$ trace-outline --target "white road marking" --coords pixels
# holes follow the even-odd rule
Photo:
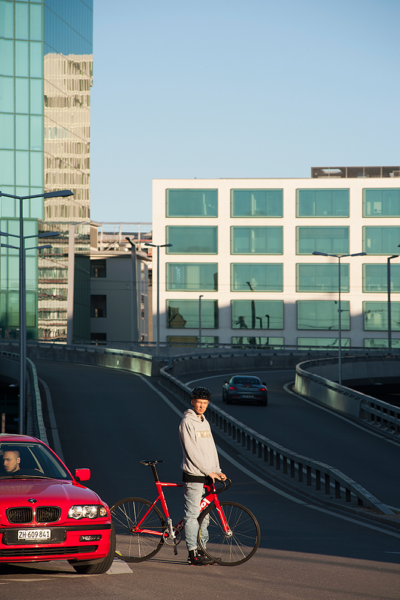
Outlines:
[[[113,563],[109,570],[108,569],[107,574],[113,575],[116,574],[133,574],[132,570],[129,567],[126,562],[123,561],[119,559],[114,559]]]
[[[359,425],[351,420],[341,415],[336,413],[334,410],[323,407],[316,403],[311,401],[291,390],[287,387],[294,383],[293,381],[288,383],[283,386],[286,392],[313,406],[334,416],[357,428],[378,438],[399,447],[399,443],[393,440],[387,438],[374,431],[371,431],[367,428],[361,425]]]
[[[291,501],[304,506],[304,507],[312,509],[346,521],[354,523],[362,527],[368,528],[393,537],[400,538],[400,534],[383,529],[338,513],[309,504],[275,487],[253,473],[248,469],[235,460],[227,453],[217,446],[217,449],[220,454],[234,466],[246,474],[258,483]],[[183,413],[161,392],[144,377],[140,375],[138,376],[165,401],[168,406],[170,406],[177,415],[181,417]]]
[[[188,382],[184,382],[186,386],[187,385],[194,384],[192,383],[203,381],[210,379],[221,377],[227,377],[232,376],[232,372],[226,374],[216,375],[208,377],[197,379]],[[295,369],[290,368],[292,369],[272,370],[265,371],[261,370],[247,371],[243,375],[254,373],[275,373],[284,372],[295,371]],[[234,374],[237,375],[237,373]]]

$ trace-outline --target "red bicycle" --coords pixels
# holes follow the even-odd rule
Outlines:
[[[177,545],[181,542],[184,525],[183,518],[177,525],[173,526],[163,491],[163,487],[183,487],[183,484],[160,482],[155,464],[165,461],[139,461],[142,465],[151,466],[158,495],[154,502],[134,497],[118,501],[111,509],[111,515],[116,534],[116,556],[127,562],[140,562],[152,558],[165,544],[173,547],[177,555]],[[244,563],[252,557],[259,546],[261,537],[259,525],[254,515],[246,507],[234,502],[220,502],[217,495],[229,488],[232,482],[228,478],[221,489],[216,489],[214,485],[205,484],[206,494],[203,498],[200,506],[198,543],[207,556],[220,565],[235,566]],[[200,531],[204,519],[208,520],[209,541],[203,544]],[[163,514],[156,505],[160,499]]]

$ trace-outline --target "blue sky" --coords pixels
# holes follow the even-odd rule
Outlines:
[[[400,79],[399,72],[400,38],[399,34],[400,4],[399,0],[338,0],[331,2],[320,0],[212,0],[140,0],[94,0],[94,86],[92,90],[91,143],[91,218],[100,221],[151,221],[152,178],[309,177],[311,166],[400,165]]]

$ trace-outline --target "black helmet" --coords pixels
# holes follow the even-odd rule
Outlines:
[[[191,399],[201,399],[210,400],[211,398],[211,393],[207,388],[203,387],[197,387],[191,390]]]

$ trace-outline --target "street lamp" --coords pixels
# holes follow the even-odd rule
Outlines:
[[[391,266],[390,262],[391,260],[399,257],[399,255],[393,255],[387,258],[387,282],[388,304],[388,348],[390,353],[392,347],[391,324],[391,300],[390,296],[391,292]],[[400,243],[399,246],[400,248]]]
[[[205,296],[203,295],[199,295],[199,346],[201,349],[201,340],[202,330],[201,311],[201,299]]]
[[[159,249],[165,247],[170,247],[173,245],[171,244],[158,245],[150,243],[145,243],[145,246],[156,247],[157,249],[157,356],[159,352],[160,334],[160,316],[159,299],[160,293],[159,284],[160,280],[159,273]]]
[[[41,238],[59,235],[57,232],[44,232],[35,236],[23,236],[23,201],[38,198],[43,198],[45,199],[59,197],[66,197],[74,195],[71,190],[61,190],[52,192],[27,196],[18,196],[4,193],[0,191],[0,197],[7,197],[19,200],[19,236],[15,235],[2,233],[4,235],[14,237],[18,237],[20,241],[19,247],[15,247],[19,252],[19,308],[20,334],[20,377],[19,428],[19,433],[24,435],[24,417],[25,395],[26,350],[26,323],[25,292],[25,256],[24,239],[31,237],[37,237]]]
[[[137,286],[137,264],[136,245],[131,241],[130,237],[124,238],[130,243],[131,249],[131,341],[134,342],[139,340],[138,315],[138,309]]]
[[[339,317],[338,321],[339,337],[339,356],[338,360],[339,364],[339,386],[342,382],[342,372],[341,349],[341,262],[340,262],[342,258],[352,257],[359,256],[365,256],[366,252],[342,255],[335,254],[331,254],[315,251],[314,250],[313,255],[323,256],[337,258],[338,260],[338,298],[338,311]]]

